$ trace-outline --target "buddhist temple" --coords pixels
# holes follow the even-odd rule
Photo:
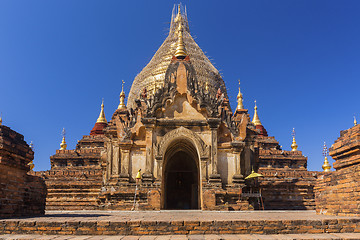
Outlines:
[[[73,151],[62,147],[51,158],[51,170],[36,173],[44,177],[48,188],[47,209],[59,210],[64,209],[109,209],[128,210],[136,208],[140,210],[180,209],[225,210],[251,210],[260,208],[245,193],[253,190],[247,176],[259,172],[256,176],[261,176],[256,183],[262,190],[263,205],[264,209],[315,209],[313,188],[317,173],[307,171],[307,158],[295,147],[290,151],[284,151],[274,137],[270,137],[261,122],[256,101],[252,122],[249,113],[243,103],[243,96],[239,88],[237,99],[229,99],[224,81],[220,74],[197,44],[191,34],[186,11],[179,5],[174,7],[171,19],[169,34],[150,61],[134,79],[126,102],[126,92],[121,91],[119,105],[107,122],[104,112],[104,102],[102,103],[99,116],[90,134],[81,139]],[[237,108],[233,112],[229,101],[237,101]]]

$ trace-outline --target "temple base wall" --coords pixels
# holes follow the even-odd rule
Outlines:
[[[102,182],[102,173],[100,169],[85,169],[81,170],[52,170],[41,172],[37,172],[36,174],[44,179],[48,190],[46,201],[46,210],[94,210],[98,209],[98,198],[101,190]]]
[[[317,184],[315,188],[316,196],[316,212],[320,214],[334,215],[345,216],[360,216],[360,165],[349,167],[335,172],[325,173],[318,178]]]
[[[7,217],[26,216],[41,215],[45,213],[45,205],[46,187],[42,179],[36,176],[34,176],[32,171],[29,172],[30,168],[27,164],[33,159],[33,152],[23,139],[22,135],[5,126],[0,126],[0,217],[9,218]]]
[[[305,170],[267,170],[261,169],[259,172],[264,175],[264,178],[260,178],[259,180],[263,198],[265,210],[315,210],[315,200],[314,187],[316,183],[316,172],[309,172]]]
[[[320,214],[348,216],[360,216],[360,125],[356,125],[348,130],[341,131],[340,136],[334,143],[330,149],[330,154],[336,162],[333,165],[336,171],[332,172],[325,172],[318,180],[315,188],[316,204],[316,212]]]

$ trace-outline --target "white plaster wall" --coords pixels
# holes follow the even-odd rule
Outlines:
[[[232,182],[232,178],[235,172],[235,157],[233,153],[229,152],[222,151],[218,151],[218,170],[219,172],[223,183],[230,183]]]
[[[130,156],[130,163],[131,169],[130,169],[132,176],[131,176],[134,180],[139,169],[141,169],[143,174],[145,170],[146,155],[145,155],[146,153],[147,152],[138,150],[136,151],[131,151]]]

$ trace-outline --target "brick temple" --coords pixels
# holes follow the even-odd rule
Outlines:
[[[260,208],[258,199],[251,199],[251,194],[246,197],[246,193],[262,190],[263,202],[262,207],[266,209],[315,209],[313,186],[316,180],[316,173],[307,171],[307,160],[297,148],[295,137],[292,151],[284,151],[274,137],[270,137],[262,124],[255,103],[255,112],[252,121],[247,109],[243,106],[243,98],[239,88],[236,110],[232,111],[224,82],[220,74],[191,36],[186,13],[179,7],[173,9],[169,34],[151,60],[135,78],[125,104],[125,92],[121,92],[119,105],[110,120],[106,120],[103,103],[99,117],[89,135],[82,138],[74,150],[67,150],[64,137],[61,147],[51,158],[51,170],[36,173],[45,179],[48,190],[46,209],[50,210],[103,209],[129,210],[134,208],[142,210],[177,209],[226,210],[248,210]],[[265,176],[257,181],[244,179],[253,171]],[[136,176],[141,168],[141,176],[135,202]]]
[[[173,234],[184,240],[191,235],[197,239],[291,239],[360,239],[360,128],[354,116],[354,126],[340,132],[340,136],[330,148],[330,155],[335,160],[333,172],[327,157],[329,153],[324,142],[324,172],[307,171],[307,159],[298,148],[293,129],[291,151],[284,150],[275,138],[268,135],[268,131],[261,123],[257,106],[255,101],[254,115],[250,116],[243,104],[243,96],[239,86],[235,110],[231,109],[225,84],[219,72],[212,64],[191,36],[186,12],[179,6],[173,9],[168,36],[145,68],[135,78],[127,98],[122,86],[118,107],[107,121],[102,102],[99,116],[89,134],[82,137],[74,149],[68,149],[64,133],[60,147],[51,158],[51,170],[33,172],[34,148],[25,142],[24,136],[4,125],[0,116],[0,239],[69,239],[90,238],[92,234],[97,239],[121,238],[128,236],[132,239],[173,239]],[[135,212],[121,211],[101,211],[97,210],[140,210]],[[176,210],[172,211],[148,211],[144,210]],[[182,211],[187,209],[208,211]],[[291,210],[287,211],[269,211],[265,210]],[[264,210],[255,212],[243,210]],[[296,211],[292,210],[317,210],[313,211]]]
[[[123,90],[120,95],[120,103],[108,122],[105,116],[103,103],[99,117],[89,135],[82,138],[74,150],[67,150],[64,137],[61,147],[51,158],[51,170],[37,173],[45,179],[48,190],[46,209],[50,210],[103,209],[129,210],[135,208],[141,210],[180,209],[224,210],[277,209],[315,209],[313,186],[316,180],[316,173],[307,171],[307,160],[297,148],[295,137],[292,151],[284,151],[274,137],[270,137],[262,124],[255,103],[255,113],[251,121],[248,111],[243,105],[243,98],[239,88],[236,110],[231,109],[225,84],[220,74],[194,40],[190,33],[187,15],[180,7],[173,9],[168,36],[147,65],[135,78],[125,104],[125,94]],[[262,206],[247,193],[258,192],[262,190],[263,202]],[[253,170],[265,176],[257,180],[244,180]],[[141,176],[135,202],[136,176],[141,168]]]

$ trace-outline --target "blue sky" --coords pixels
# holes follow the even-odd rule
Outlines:
[[[257,100],[260,119],[270,135],[275,137],[286,150],[290,150],[292,127],[296,129],[299,148],[308,159],[308,170],[320,170],[323,162],[322,151],[323,141],[329,146],[339,137],[340,131],[352,127],[354,113],[360,121],[359,89],[360,69],[360,1],[303,0],[265,1],[230,1],[181,1],[187,8],[190,30],[195,39],[221,73],[226,83],[233,110],[236,105],[237,81],[240,77],[244,103],[252,118],[255,98]],[[36,1],[0,0],[0,111],[3,117],[3,123],[24,135],[27,142],[33,141],[35,146],[35,170],[45,170],[50,168],[50,157],[59,148],[62,127],[66,127],[68,148],[72,150],[83,135],[88,135],[98,116],[102,97],[105,102],[105,111],[108,121],[118,104],[121,80],[125,79],[125,90],[127,94],[134,78],[149,61],[167,35],[174,1],[81,1]]]

